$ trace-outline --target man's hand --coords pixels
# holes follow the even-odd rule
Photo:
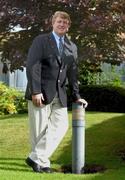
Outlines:
[[[84,99],[79,99],[75,102],[77,103],[81,103],[85,109],[88,105],[88,102]]]
[[[32,95],[32,101],[34,105],[38,107],[42,107],[43,105],[44,98],[42,93],[36,95]]]

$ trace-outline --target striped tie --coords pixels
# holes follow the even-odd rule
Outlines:
[[[63,44],[62,37],[60,37],[59,40],[59,52],[60,56],[62,56],[63,50]]]

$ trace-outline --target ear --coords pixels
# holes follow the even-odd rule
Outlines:
[[[70,25],[68,25],[67,29],[67,33],[69,31]]]

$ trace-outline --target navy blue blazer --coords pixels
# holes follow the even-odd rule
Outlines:
[[[66,107],[67,105],[66,83],[66,79],[68,79],[69,86],[71,90],[72,94],[71,93],[73,101],[75,101],[80,98],[77,77],[77,65],[76,61],[77,55],[77,48],[75,44],[73,43],[65,36],[64,41],[64,50],[61,58],[59,55],[58,48],[57,49],[56,41],[52,33],[41,35],[40,35],[35,38],[29,50],[26,66],[27,80],[28,80],[27,87],[25,95],[26,99],[32,100],[32,95],[43,93],[44,99],[45,99],[44,104],[48,104],[52,101],[56,94],[57,92],[61,103],[63,107]]]

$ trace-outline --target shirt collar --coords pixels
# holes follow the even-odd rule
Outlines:
[[[59,41],[60,36],[59,36],[53,31],[52,30],[53,36],[54,34],[55,39]],[[64,43],[64,36],[62,36],[62,40]]]

